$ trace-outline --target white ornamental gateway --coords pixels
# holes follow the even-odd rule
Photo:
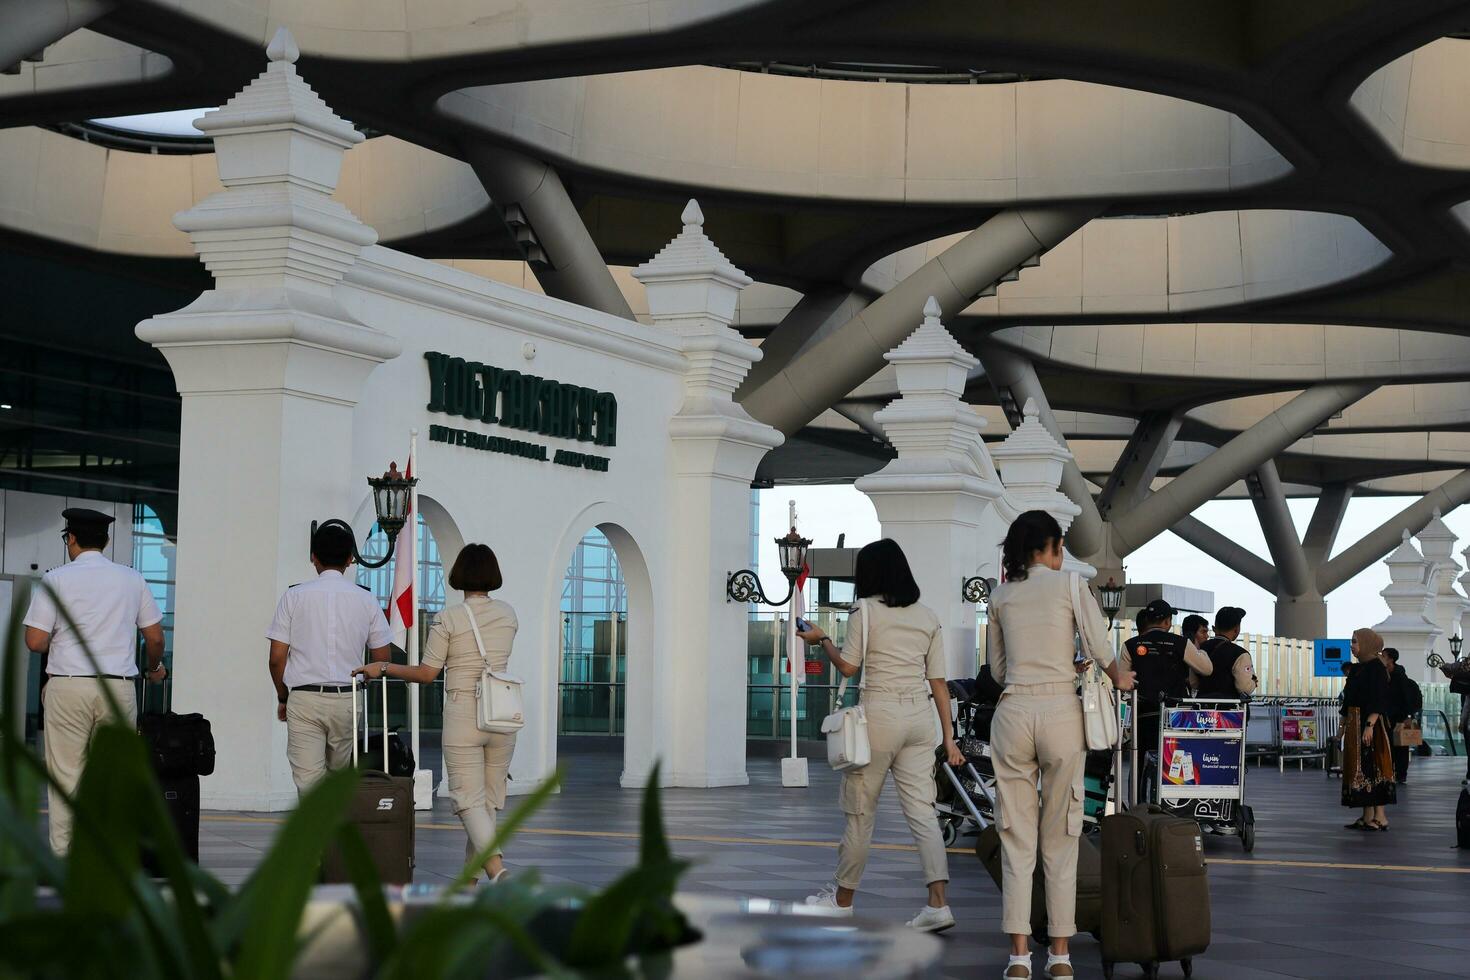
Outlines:
[[[176,217],[214,277],[214,287],[186,308],[141,323],[136,332],[167,358],[182,396],[175,700],[212,718],[218,751],[218,772],[203,785],[205,807],[273,811],[296,803],[273,693],[264,679],[264,631],[280,592],[307,577],[310,522],[343,516],[365,540],[376,517],[363,478],[405,458],[411,431],[419,431],[419,506],[447,562],[465,542],[486,542],[500,557],[507,600],[520,619],[510,670],[524,678],[528,720],[512,759],[513,791],[528,792],[556,767],[562,580],[576,545],[597,527],[617,551],[628,594],[624,786],[642,785],[656,760],[670,786],[719,786],[745,784],[746,606],[724,601],[725,574],[749,553],[749,489],[758,461],[783,438],[745,413],[730,396],[761,353],[730,328],[738,292],[750,281],[704,236],[700,209],[691,201],[675,241],[636,273],[647,289],[652,325],[590,310],[376,245],[376,234],[333,198],[344,154],[364,138],[322,102],[295,70],[296,45],[283,29],[269,47],[269,65],[240,94],[196,124],[214,137],[222,191]]]

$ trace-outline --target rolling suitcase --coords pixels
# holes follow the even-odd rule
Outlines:
[[[1102,880],[1101,855],[1093,839],[1085,834],[1078,838],[1078,850],[1076,902],[1076,923],[1078,931],[1099,936],[1102,926]],[[977,837],[976,854],[998,888],[1002,888],[1001,844],[997,828],[993,824],[984,828]],[[1048,918],[1046,908],[1044,873],[1038,853],[1032,884],[1031,917],[1032,934],[1039,944],[1048,942]]]
[[[348,809],[347,818],[361,833],[382,884],[406,884],[411,882],[415,860],[415,819],[413,793],[413,779],[393,776],[380,770],[362,770],[357,789]],[[322,857],[322,881],[329,883],[347,883],[352,879],[337,847],[330,845]],[[357,706],[358,676],[353,676],[353,765],[358,765],[359,749]],[[382,703],[384,718],[382,758],[390,758],[387,725],[387,680],[382,682]],[[363,739],[367,739],[368,685],[363,685]]]
[[[159,774],[158,778],[167,811],[177,831],[186,856],[197,865],[199,856],[200,807],[200,777],[193,773],[176,773],[172,774]],[[162,877],[163,873],[151,848],[144,851],[141,857],[144,870],[152,877]]]
[[[1179,960],[1186,977],[1192,975],[1192,957],[1206,951],[1211,936],[1209,892],[1200,829],[1193,820],[1171,816],[1157,806],[1146,805],[1108,816],[1102,822],[1102,917],[1101,940],[1104,977],[1111,978],[1114,963],[1127,962],[1139,963],[1148,978],[1157,977],[1160,961]]]

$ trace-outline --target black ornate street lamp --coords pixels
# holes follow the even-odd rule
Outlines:
[[[1453,657],[1458,660],[1461,653],[1463,642],[1463,637],[1458,633],[1450,637],[1448,641]]]
[[[385,565],[392,559],[397,537],[408,520],[412,490],[418,479],[406,477],[398,471],[394,461],[381,478],[367,478],[373,497],[377,523],[387,537],[388,547],[385,555],[374,561],[365,560],[359,551],[351,526],[342,519],[335,518],[319,523],[313,520],[311,530],[313,538],[319,528],[333,525],[342,527],[351,536],[354,560],[364,568],[375,569]]]
[[[1117,584],[1111,575],[1107,584],[1098,588],[1101,607],[1109,619],[1109,630],[1111,631],[1115,625],[1116,617],[1123,607],[1123,600],[1125,587]]]
[[[756,602],[779,607],[787,604],[793,595],[796,581],[806,564],[806,552],[812,541],[803,537],[793,528],[788,535],[775,539],[778,549],[782,574],[788,580],[788,591],[785,597],[778,601],[773,601],[766,596],[756,573],[748,568],[727,575],[726,600],[743,603]]]
[[[987,578],[980,576],[973,576],[962,580],[962,595],[963,601],[980,605],[988,605],[992,591],[997,583],[994,579]]]

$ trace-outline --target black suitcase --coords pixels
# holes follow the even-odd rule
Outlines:
[[[1211,936],[1208,882],[1200,829],[1195,821],[1170,815],[1157,806],[1145,805],[1105,817],[1101,822],[1102,852],[1102,956],[1104,976],[1111,979],[1114,963],[1133,962],[1143,967],[1146,977],[1156,977],[1161,961],[1180,960],[1186,978],[1192,974],[1192,957],[1206,951]]]
[[[209,721],[199,713],[183,714],[168,712],[159,714],[142,714],[139,718],[139,730],[148,744],[150,757],[154,769],[158,774],[208,776],[215,771],[215,746]]]
[[[412,776],[402,777],[376,770],[360,771],[359,783],[347,813],[347,820],[358,828],[366,844],[380,880],[383,884],[406,884],[411,882],[415,860],[415,818]],[[323,856],[321,878],[325,883],[349,883],[352,879],[337,847],[329,846]],[[358,677],[354,676],[352,694],[353,734],[353,764],[359,764],[358,715]],[[388,702],[387,680],[382,680],[383,724],[381,758],[393,759],[386,728]],[[363,687],[363,739],[367,738],[367,685]]]
[[[1455,814],[1455,824],[1457,839],[1456,847],[1462,849],[1470,849],[1470,789],[1462,789],[1458,798]]]
[[[368,735],[363,738],[364,745],[358,756],[357,767],[363,770],[370,771],[387,772],[390,776],[412,777],[417,767],[411,747],[396,728],[387,733],[387,751],[388,765],[384,767],[382,743],[372,744],[378,740]]]
[[[1076,878],[1076,925],[1079,932],[1086,932],[1096,937],[1100,934],[1102,918],[1101,903],[1101,857],[1096,844],[1090,836],[1085,834],[1078,838],[1078,858]],[[1002,887],[1003,876],[1000,838],[996,827],[990,824],[978,835],[975,848],[977,857],[990,875],[998,888]],[[1039,944],[1048,942],[1048,919],[1046,907],[1044,873],[1039,852],[1032,881],[1031,915],[1032,934]]]
[[[178,833],[185,855],[197,864],[199,856],[200,806],[200,776],[192,773],[158,774],[158,780],[167,810]],[[151,877],[161,877],[163,872],[150,848],[142,856],[143,868]]]

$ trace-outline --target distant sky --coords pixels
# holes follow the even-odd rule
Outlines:
[[[781,579],[773,539],[787,531],[788,500],[796,500],[801,533],[822,547],[835,546],[837,534],[846,532],[848,546],[859,546],[879,537],[880,526],[869,498],[849,486],[783,487],[761,491],[760,569],[763,580],[777,587]],[[1135,582],[1160,582],[1214,591],[1216,605],[1237,605],[1247,610],[1246,627],[1248,632],[1271,633],[1274,627],[1274,597],[1167,531],[1126,560],[1129,579]],[[1327,596],[1329,633],[1336,637],[1348,636],[1356,627],[1372,625],[1388,616],[1388,607],[1378,593],[1389,584],[1387,567],[1380,560]],[[1269,560],[1264,538],[1249,500],[1208,502],[1194,513],[1198,519]],[[1350,502],[1334,551],[1341,551],[1408,505],[1414,497],[1355,498]],[[1470,541],[1470,506],[1447,514],[1444,521],[1461,539],[1456,545],[1456,553]],[[1299,534],[1305,531],[1315,500],[1293,500],[1288,503]]]

